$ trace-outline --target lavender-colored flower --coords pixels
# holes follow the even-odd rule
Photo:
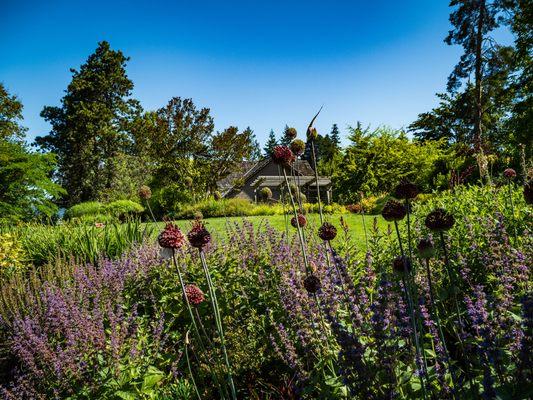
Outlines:
[[[446,231],[452,228],[455,222],[454,216],[450,214],[442,208],[438,208],[428,214],[425,220],[425,224],[428,229],[435,232]]]
[[[401,220],[406,216],[407,212],[406,207],[401,203],[393,199],[387,201],[387,202],[383,208],[382,213],[383,218],[387,221],[391,222],[392,221],[397,221]]]
[[[203,291],[197,286],[193,284],[189,284],[185,286],[185,291],[187,298],[188,302],[193,305],[196,306],[202,303],[205,299],[205,297]]]
[[[301,227],[305,227],[307,223],[306,217],[302,214],[298,213],[297,217],[292,217],[291,220],[291,225],[296,228],[299,226]]]
[[[159,245],[164,248],[173,249],[178,249],[184,245],[185,241],[185,237],[179,228],[175,225],[171,223],[167,223],[163,231],[159,234],[158,239]]]
[[[408,180],[404,179],[395,187],[393,194],[395,198],[400,199],[414,199],[419,193],[419,189],[417,185],[413,183]]]
[[[187,235],[187,237],[191,246],[201,249],[207,245],[211,240],[211,236],[208,230],[206,229],[204,224],[199,220],[195,220],[192,228]]]
[[[337,234],[337,230],[334,225],[328,222],[324,222],[321,226],[318,231],[318,235],[321,239],[325,241],[329,241],[333,240],[336,236]]]
[[[281,145],[277,145],[279,146],[275,146],[272,152],[272,160],[277,164],[284,167],[290,167],[293,163],[295,161],[295,157],[292,151],[287,146]]]
[[[305,278],[303,282],[304,286],[308,293],[314,294],[315,293],[319,291],[321,287],[321,282],[319,278],[315,275],[314,274],[310,274]]]

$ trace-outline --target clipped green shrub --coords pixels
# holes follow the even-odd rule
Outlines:
[[[88,202],[84,202],[73,206],[66,211],[65,216],[66,218],[70,219],[74,218],[78,218],[91,215],[104,214],[105,212],[105,206],[101,202],[93,201]]]
[[[129,200],[118,200],[105,205],[105,213],[112,216],[120,218],[126,216],[132,216],[136,214],[143,213],[144,209],[141,205],[133,201]]]

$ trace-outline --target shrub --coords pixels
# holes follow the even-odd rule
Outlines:
[[[267,187],[263,187],[259,192],[259,196],[262,201],[267,201],[271,199],[273,194],[272,193],[271,189]]]
[[[24,254],[23,249],[20,243],[14,235],[10,233],[0,233],[0,283],[2,278],[10,276],[14,273],[19,272],[24,268]]]
[[[121,218],[127,216],[134,216],[135,214],[139,214],[143,212],[144,208],[139,204],[133,201],[129,200],[117,200],[106,205],[105,208],[106,213],[115,217]]]
[[[86,202],[75,205],[68,209],[65,214],[65,217],[69,219],[74,218],[78,218],[91,215],[105,214],[105,207],[102,203],[94,201]]]

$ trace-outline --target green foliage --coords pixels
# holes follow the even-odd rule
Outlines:
[[[273,130],[271,130],[269,134],[268,139],[263,150],[263,156],[266,158],[271,157],[274,147],[278,145],[278,142],[276,138],[275,134]]]
[[[404,133],[385,128],[379,128],[372,132],[359,126],[351,128],[350,145],[346,148],[343,159],[333,176],[334,188],[334,193],[341,202],[356,202],[359,197],[358,192],[363,192],[367,195],[374,195],[391,191],[401,178],[407,178],[415,182],[425,191],[431,190],[439,179],[439,175],[447,175],[446,164],[449,157],[442,142],[427,141],[423,143],[410,141]]]
[[[134,215],[142,213],[144,209],[141,205],[133,201],[129,200],[117,200],[106,205],[105,208],[106,213],[120,218],[125,217],[133,217]]]
[[[105,213],[105,206],[101,202],[91,201],[77,204],[69,208],[65,213],[65,217],[70,219],[73,218],[79,218],[85,216],[90,216],[97,215]]]
[[[25,224],[11,228],[9,233],[21,246],[25,261],[38,265],[41,265],[59,260],[72,258],[82,261],[94,262],[103,255],[113,258],[118,257],[134,245],[141,243],[148,237],[153,237],[156,233],[153,226],[142,224],[138,221],[131,221],[122,224],[112,223],[101,226],[80,225],[68,223],[55,226],[50,226],[35,224]]]
[[[129,59],[120,52],[111,49],[109,43],[104,41],[99,43],[96,50],[78,70],[72,69],[72,79],[61,102],[61,107],[46,106],[41,112],[41,116],[52,125],[52,130],[47,136],[36,138],[36,143],[43,149],[58,154],[58,174],[60,181],[69,194],[65,202],[70,205],[80,202],[97,199],[102,192],[109,192],[116,182],[120,170],[117,166],[117,155],[126,152],[129,145],[129,122],[139,114],[140,107],[138,102],[129,98],[134,85],[126,74],[125,65]]]
[[[53,200],[65,193],[63,189],[51,180],[51,175],[55,165],[55,157],[51,154],[32,153],[21,143],[0,139],[0,223],[11,223],[21,220],[29,220],[35,218],[52,217],[57,213],[58,209]]]

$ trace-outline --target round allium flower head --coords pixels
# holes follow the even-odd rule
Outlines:
[[[533,204],[533,179],[530,179],[524,186],[523,192],[526,203],[530,205]]]
[[[284,133],[286,138],[291,140],[297,137],[297,132],[295,128],[293,127],[289,127],[291,128],[287,128]]]
[[[306,134],[309,141],[313,141],[317,139],[318,135],[317,129],[313,127],[309,127]]]
[[[400,199],[414,199],[419,193],[418,186],[411,182],[407,180],[402,180],[395,188],[393,194],[395,198]]]
[[[310,274],[304,279],[303,283],[304,287],[308,293],[313,294],[320,290],[321,286],[321,284],[320,280],[316,275],[312,274]]]
[[[199,220],[195,220],[192,228],[187,235],[187,237],[191,245],[196,248],[201,249],[210,242],[211,238],[210,234],[205,227],[203,223]]]
[[[506,178],[511,179],[515,178],[516,176],[517,175],[515,170],[511,168],[506,168],[503,173]]]
[[[301,156],[304,152],[305,148],[305,143],[300,139],[294,139],[290,144],[290,148],[293,153],[297,156]]]
[[[185,286],[185,292],[188,302],[192,305],[196,306],[202,303],[205,299],[205,297],[203,291],[197,286],[193,284],[190,284]]]
[[[435,249],[432,241],[428,239],[421,239],[418,244],[417,246],[418,252],[420,257],[424,259],[432,258],[435,254]]]
[[[146,185],[142,185],[139,189],[138,194],[141,199],[146,200],[150,199],[152,195],[151,188]]]
[[[387,201],[387,202],[383,208],[382,213],[383,218],[387,221],[391,222],[392,221],[397,221],[402,220],[406,216],[407,210],[403,204],[393,199]]]
[[[164,248],[173,249],[177,249],[183,246],[185,242],[185,237],[179,228],[175,225],[171,223],[167,223],[165,227],[158,237],[158,241],[160,246]]]
[[[296,228],[297,228],[299,224],[300,227],[305,227],[307,223],[306,217],[302,214],[298,213],[297,217],[292,217],[291,221],[291,225]]]
[[[323,240],[328,241],[332,240],[336,237],[337,231],[337,229],[331,223],[325,222],[324,222],[318,231],[318,236]]]
[[[432,231],[444,231],[448,230],[452,228],[455,222],[454,217],[443,209],[438,208],[428,214],[425,220],[425,224],[428,229]]]
[[[277,164],[286,167],[290,166],[295,160],[295,157],[291,150],[287,146],[281,145],[277,145],[279,146],[275,146],[272,152],[272,160]]]
[[[397,256],[393,261],[392,267],[395,272],[400,273],[405,273],[405,268],[407,268],[407,271],[410,272],[412,267],[411,261],[407,257],[403,256]]]

